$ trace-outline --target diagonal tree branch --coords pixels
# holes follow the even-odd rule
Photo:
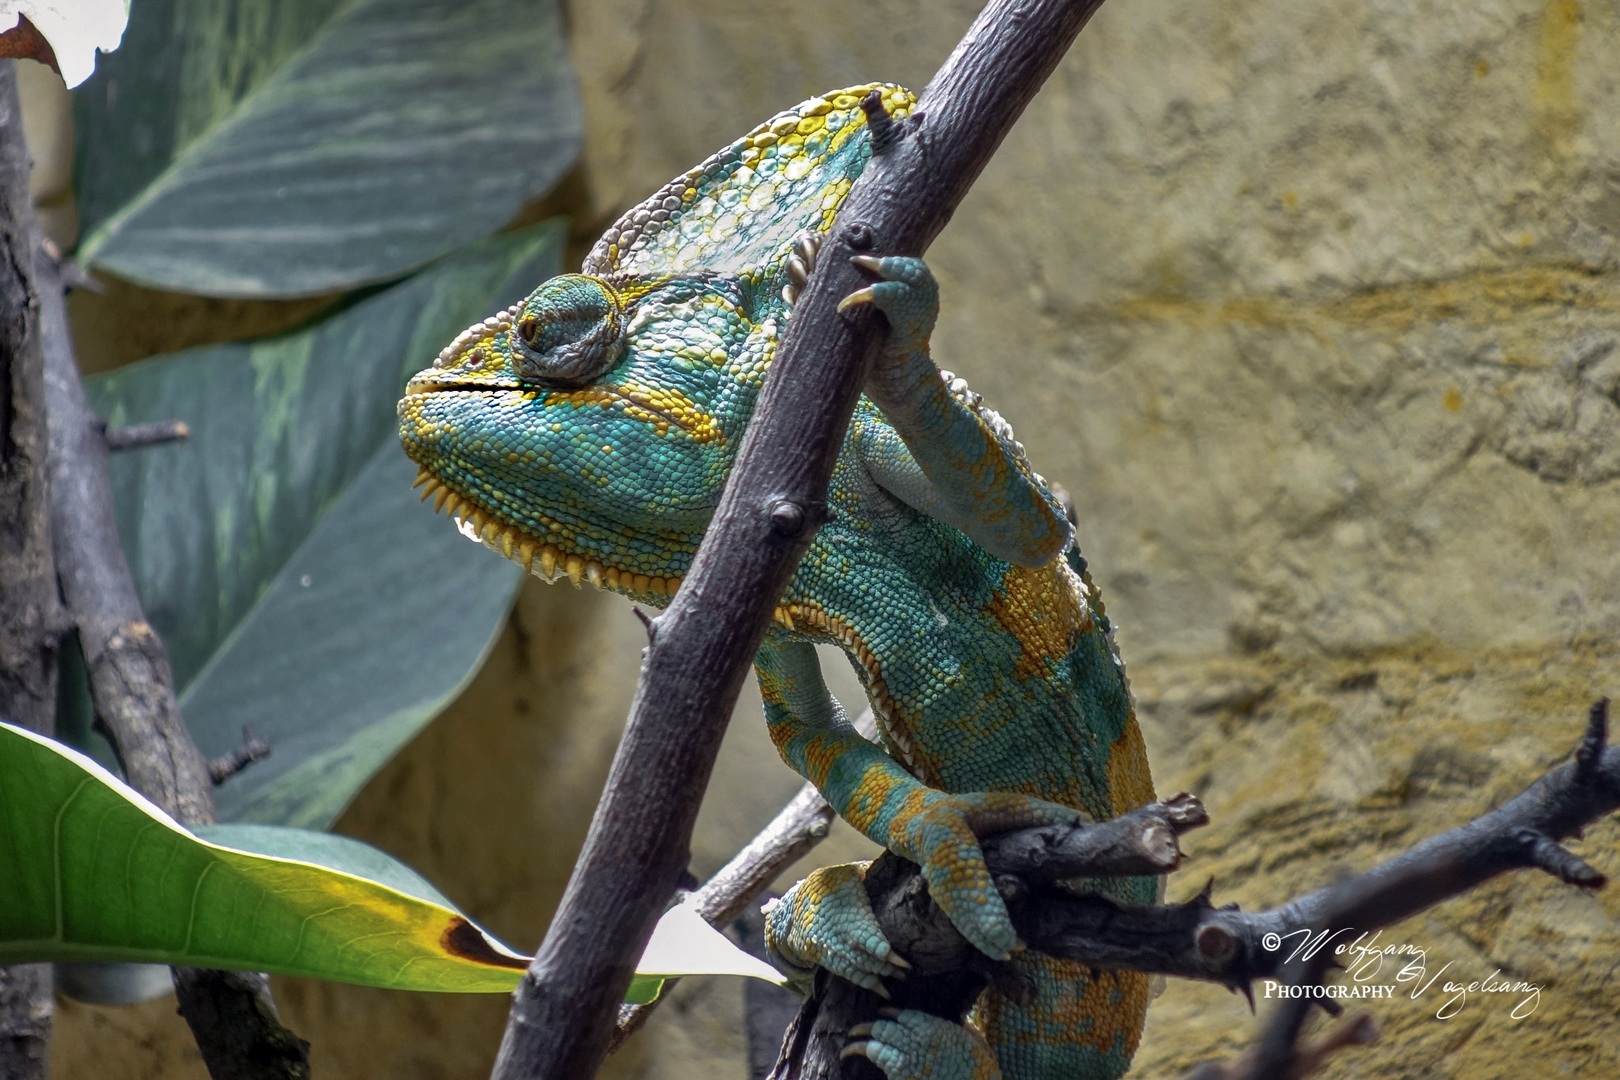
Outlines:
[[[767,377],[729,482],[682,589],[655,623],[631,716],[583,850],[548,934],[516,993],[494,1074],[499,1079],[586,1080],[600,1067],[634,963],[687,861],[691,830],[731,709],[777,601],[825,515],[826,486],[852,410],[883,334],[880,315],[862,310],[847,318],[836,312],[837,301],[865,283],[848,259],[856,253],[921,254],[941,229],[1003,138],[1101,0],[992,0],[923,94],[900,139],[893,130],[851,191],[801,297]]]
[[[776,878],[827,837],[835,813],[813,784],[807,782],[770,822],[722,868],[692,894],[688,901],[696,912],[717,929],[723,929],[741,916],[750,903],[759,898]],[[644,1004],[621,1006],[617,1024],[609,1046],[610,1054],[643,1025],[653,1010],[668,996],[667,989],[658,998]],[[856,729],[868,738],[876,738],[876,720],[870,707],[853,722]]]
[[[42,253],[39,259],[50,426],[51,521],[61,588],[83,647],[99,726],[111,738],[129,783],[185,825],[211,824],[215,819],[210,769],[184,724],[177,704],[166,649],[144,616],[119,539],[108,472],[108,447],[100,420],[89,410],[75,362],[57,265]],[[281,1024],[264,974],[176,967],[173,974],[181,1012],[191,1029],[214,1080],[308,1080],[308,1044]]]

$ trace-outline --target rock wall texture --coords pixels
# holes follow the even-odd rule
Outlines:
[[[1620,66],[1620,6],[1610,0],[1433,0],[1365,3],[1112,0],[1086,30],[928,256],[943,288],[936,352],[1011,420],[1041,471],[1067,485],[1081,508],[1080,539],[1119,623],[1161,792],[1196,791],[1214,814],[1168,892],[1183,899],[1214,877],[1217,900],[1267,906],[1372,862],[1507,798],[1572,747],[1591,699],[1620,685]],[[536,942],[579,842],[630,696],[641,632],[621,602],[532,583],[492,664],[458,704],[372,784],[341,826],[410,860],[514,944]],[[879,78],[921,87],[972,19],[978,4],[913,0],[581,0],[570,6],[571,38],[587,101],[587,158],[563,194],[583,245],[619,210],[770,114],[816,91]],[[1327,1076],[1468,1078],[1620,1075],[1618,892],[1585,895],[1519,874],[1385,933],[1381,943],[1426,947],[1432,987],[1368,1005],[1386,1034],[1380,1047],[1341,1055]],[[505,1002],[421,998],[280,980],[282,1008],[316,1047],[317,1076],[479,1076],[493,1056]],[[609,1069],[614,1078],[744,1077],[741,992],[733,982],[689,983]],[[135,1011],[64,1006],[57,1076],[201,1076],[171,1005]],[[756,704],[741,706],[699,828],[694,870],[707,873],[760,825],[797,786],[763,740]],[[1257,1028],[1243,1001],[1211,986],[1176,984],[1155,1004],[1133,1076],[1166,1079],[1245,1047]],[[1493,972],[1541,987],[1533,1014],[1512,1019],[1519,995],[1473,994],[1446,1020],[1444,982],[1483,979]],[[1578,848],[1602,870],[1620,870],[1620,836],[1604,822]],[[843,833],[817,857],[847,858],[861,843]]]

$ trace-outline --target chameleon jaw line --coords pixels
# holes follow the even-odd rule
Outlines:
[[[413,486],[422,488],[421,500],[433,498],[435,512],[447,512],[465,535],[480,540],[486,546],[523,566],[525,572],[553,584],[564,576],[577,588],[583,583],[639,599],[660,598],[651,602],[662,602],[675,595],[683,579],[678,576],[647,576],[604,564],[597,560],[541,539],[522,529],[504,522],[469,498],[454,491],[424,467],[420,467]]]

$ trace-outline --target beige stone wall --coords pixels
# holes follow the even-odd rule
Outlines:
[[[1359,868],[1502,800],[1566,753],[1592,697],[1620,687],[1620,277],[1620,5],[1572,0],[1385,4],[1114,0],[1094,19],[928,256],[943,288],[936,352],[1010,419],[1040,470],[1068,486],[1082,509],[1081,540],[1120,624],[1161,792],[1190,789],[1207,799],[1216,824],[1187,840],[1191,859],[1168,891],[1183,899],[1214,876],[1217,900],[1265,906]],[[533,945],[566,876],[628,702],[642,639],[622,601],[531,584],[493,662],[461,702],[376,780],[341,825],[412,861],[511,942]],[[820,90],[880,78],[922,87],[979,5],[870,0],[583,0],[569,5],[574,54],[584,85],[590,141],[569,196],[584,240],[620,209],[776,110]],[[1614,890],[1591,897],[1521,874],[1386,933],[1384,942],[1424,944],[1443,980],[1502,974],[1542,985],[1540,1008],[1520,1022],[1498,995],[1440,1021],[1441,991],[1372,1004],[1387,1040],[1330,1068],[1339,1077],[1613,1076],[1620,1070]],[[296,1028],[316,1041],[317,1076],[479,1076],[493,1052],[505,1003],[422,998],[280,980],[279,995]],[[739,987],[718,980],[686,987],[611,1069],[616,1077],[743,1077]],[[162,1003],[131,1012],[66,1007],[56,1076],[185,1076],[184,1031]],[[711,870],[795,789],[745,702],[703,814],[694,869]],[[1196,1060],[1242,1048],[1256,1029],[1243,1001],[1213,987],[1175,984],[1154,1007],[1134,1076],[1179,1077]],[[1616,828],[1603,823],[1578,848],[1602,870],[1620,870]]]

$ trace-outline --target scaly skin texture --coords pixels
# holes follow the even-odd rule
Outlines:
[[[1105,613],[1058,502],[1004,422],[927,355],[938,291],[920,259],[859,258],[875,281],[844,302],[875,304],[889,320],[891,335],[856,411],[828,489],[830,514],[779,603],[756,665],[772,737],[786,762],[815,783],[844,817],[873,840],[921,864],[935,899],[974,946],[1027,968],[1038,991],[1028,1009],[987,990],[972,1015],[973,1030],[908,1011],[879,1021],[854,1044],[895,1080],[917,1077],[1102,1080],[1125,1072],[1148,1000],[1145,975],[1100,973],[1021,950],[983,861],[977,838],[1011,827],[1112,816],[1153,799],[1146,758]],[[634,208],[595,246],[581,273],[548,281],[522,303],[467,330],[411,382],[399,408],[402,439],[437,507],[457,515],[463,531],[550,581],[564,575],[662,606],[679,586],[716,504],[768,366],[822,235],[871,151],[860,99],[871,87],[855,87],[812,99],[766,123]],[[872,919],[857,866],[818,871],[773,911],[768,927],[773,954],[801,974],[819,964],[868,985],[904,970]],[[823,684],[814,644],[837,643],[851,659],[880,721],[882,747],[859,736]],[[1154,900],[1154,879],[1096,880],[1091,887],[1138,903]],[[915,100],[900,87],[879,86],[891,116],[906,116]]]

